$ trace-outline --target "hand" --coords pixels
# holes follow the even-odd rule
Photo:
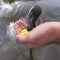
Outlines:
[[[17,33],[17,35],[16,36],[19,41],[25,44],[29,47],[31,48],[36,47],[42,46],[52,43],[57,39],[58,39],[57,36],[59,36],[60,37],[58,33],[60,32],[60,30],[58,30],[58,27],[57,27],[60,23],[56,22],[47,22],[40,25],[35,28],[27,34],[25,35],[21,35],[19,31],[20,30],[21,32],[22,29],[26,28],[27,24],[26,23],[22,21],[21,23],[21,21],[17,21],[15,24],[15,28]],[[21,28],[19,30],[17,29],[16,28],[18,26]],[[57,31],[58,31],[58,32],[57,33]]]
[[[14,26],[16,31],[16,34],[20,34],[23,29],[26,29],[27,25],[27,23],[21,20],[20,20],[16,21],[16,22]]]

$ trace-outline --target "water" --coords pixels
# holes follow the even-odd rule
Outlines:
[[[7,8],[6,7],[5,5],[5,7],[2,11],[4,12],[1,12],[1,8],[0,11],[0,15],[3,15],[1,16],[0,17],[0,60],[29,60],[29,48],[28,48],[23,44],[18,41],[17,41],[16,37],[16,33],[14,28],[13,25],[14,27],[14,22],[21,18],[21,17],[25,17],[31,7],[36,4],[37,5],[41,6],[43,8],[43,12],[41,17],[46,20],[43,21],[47,22],[45,21],[59,21],[60,19],[60,10],[59,6],[60,8],[60,3],[56,3],[52,2],[53,3],[49,2],[52,1],[52,0],[46,1],[48,0],[43,0],[45,1],[37,2],[39,1],[35,2],[29,2],[25,3],[27,2],[22,2],[12,3],[12,6],[11,6],[8,4],[10,7],[15,7],[13,10],[13,8],[11,9]],[[60,56],[59,52],[60,50],[60,46],[56,45],[49,45],[41,48],[35,49],[34,48],[33,54],[34,52],[33,56],[34,54],[34,59],[37,60],[47,60],[45,59],[50,60],[54,60],[52,59],[56,60],[55,59],[56,56],[59,60]],[[60,0],[53,0],[54,1],[60,1]],[[19,6],[21,9],[18,10]],[[5,8],[7,9],[6,11]],[[53,8],[52,6],[53,4]],[[3,11],[5,10],[5,12]],[[19,4],[21,5],[18,5]]]
[[[16,38],[15,37],[16,33],[15,32],[14,26],[14,22],[10,22],[9,26],[7,26],[7,34],[13,41],[13,38]],[[14,37],[12,38],[10,37]]]
[[[17,60],[17,59],[25,59],[28,60],[27,56],[29,56],[29,49],[23,44],[21,43],[16,39],[16,33],[14,28],[14,22],[10,22],[10,24],[5,26],[0,25],[0,60]],[[24,57],[24,55],[27,57]],[[24,58],[23,57],[24,57]]]

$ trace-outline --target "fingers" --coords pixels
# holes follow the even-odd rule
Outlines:
[[[28,39],[26,35],[19,35],[21,34],[17,35],[16,39],[17,37],[17,41],[18,40],[22,43],[23,43],[29,47],[30,48],[37,47],[37,45],[31,42],[31,41],[28,36]]]
[[[20,33],[22,29],[15,23],[14,26],[16,33],[16,34]]]
[[[18,23],[18,26],[20,26],[22,30],[26,28],[26,24],[25,26],[24,22],[18,21],[17,25]]]
[[[27,35],[22,35],[20,34],[16,36],[17,40],[18,40],[23,43],[28,43],[29,41],[27,37],[25,36]]]
[[[32,43],[28,40],[27,41],[26,36],[18,35],[17,38],[21,43],[23,43],[30,48],[36,47],[38,46]]]
[[[22,31],[21,30],[25,29],[27,25],[24,21],[20,20],[18,21],[16,21],[14,27],[15,29],[17,34],[18,34]]]
[[[27,23],[21,20],[18,21],[22,24],[20,25],[22,25],[26,28],[27,27]]]
[[[26,28],[27,24],[24,22],[20,20],[15,22],[15,28],[17,24],[18,28],[20,27],[22,29]]]

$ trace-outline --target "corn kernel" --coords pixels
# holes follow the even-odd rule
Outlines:
[[[28,32],[28,30],[26,29],[22,30],[21,33],[22,35],[26,35]]]

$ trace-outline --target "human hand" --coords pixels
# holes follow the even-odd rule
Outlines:
[[[21,20],[20,20],[16,21],[16,22],[14,26],[15,30],[16,30],[16,34],[20,34],[23,29],[26,29],[27,25],[27,23]]]
[[[29,47],[31,48],[36,47],[43,46],[54,42],[54,41],[58,38],[56,37],[60,35],[56,32],[58,31],[56,27],[58,26],[58,22],[47,22],[40,25],[33,29],[34,30],[29,31],[29,33],[25,35],[21,35],[19,31],[19,30],[16,29],[17,26],[20,26],[22,29],[20,29],[20,31],[25,28],[26,28],[27,24],[24,22],[18,21],[15,23],[15,27],[17,34],[16,36],[19,41],[25,44]],[[59,24],[60,24],[60,23],[59,22]],[[24,28],[22,28],[22,27],[23,27]]]

